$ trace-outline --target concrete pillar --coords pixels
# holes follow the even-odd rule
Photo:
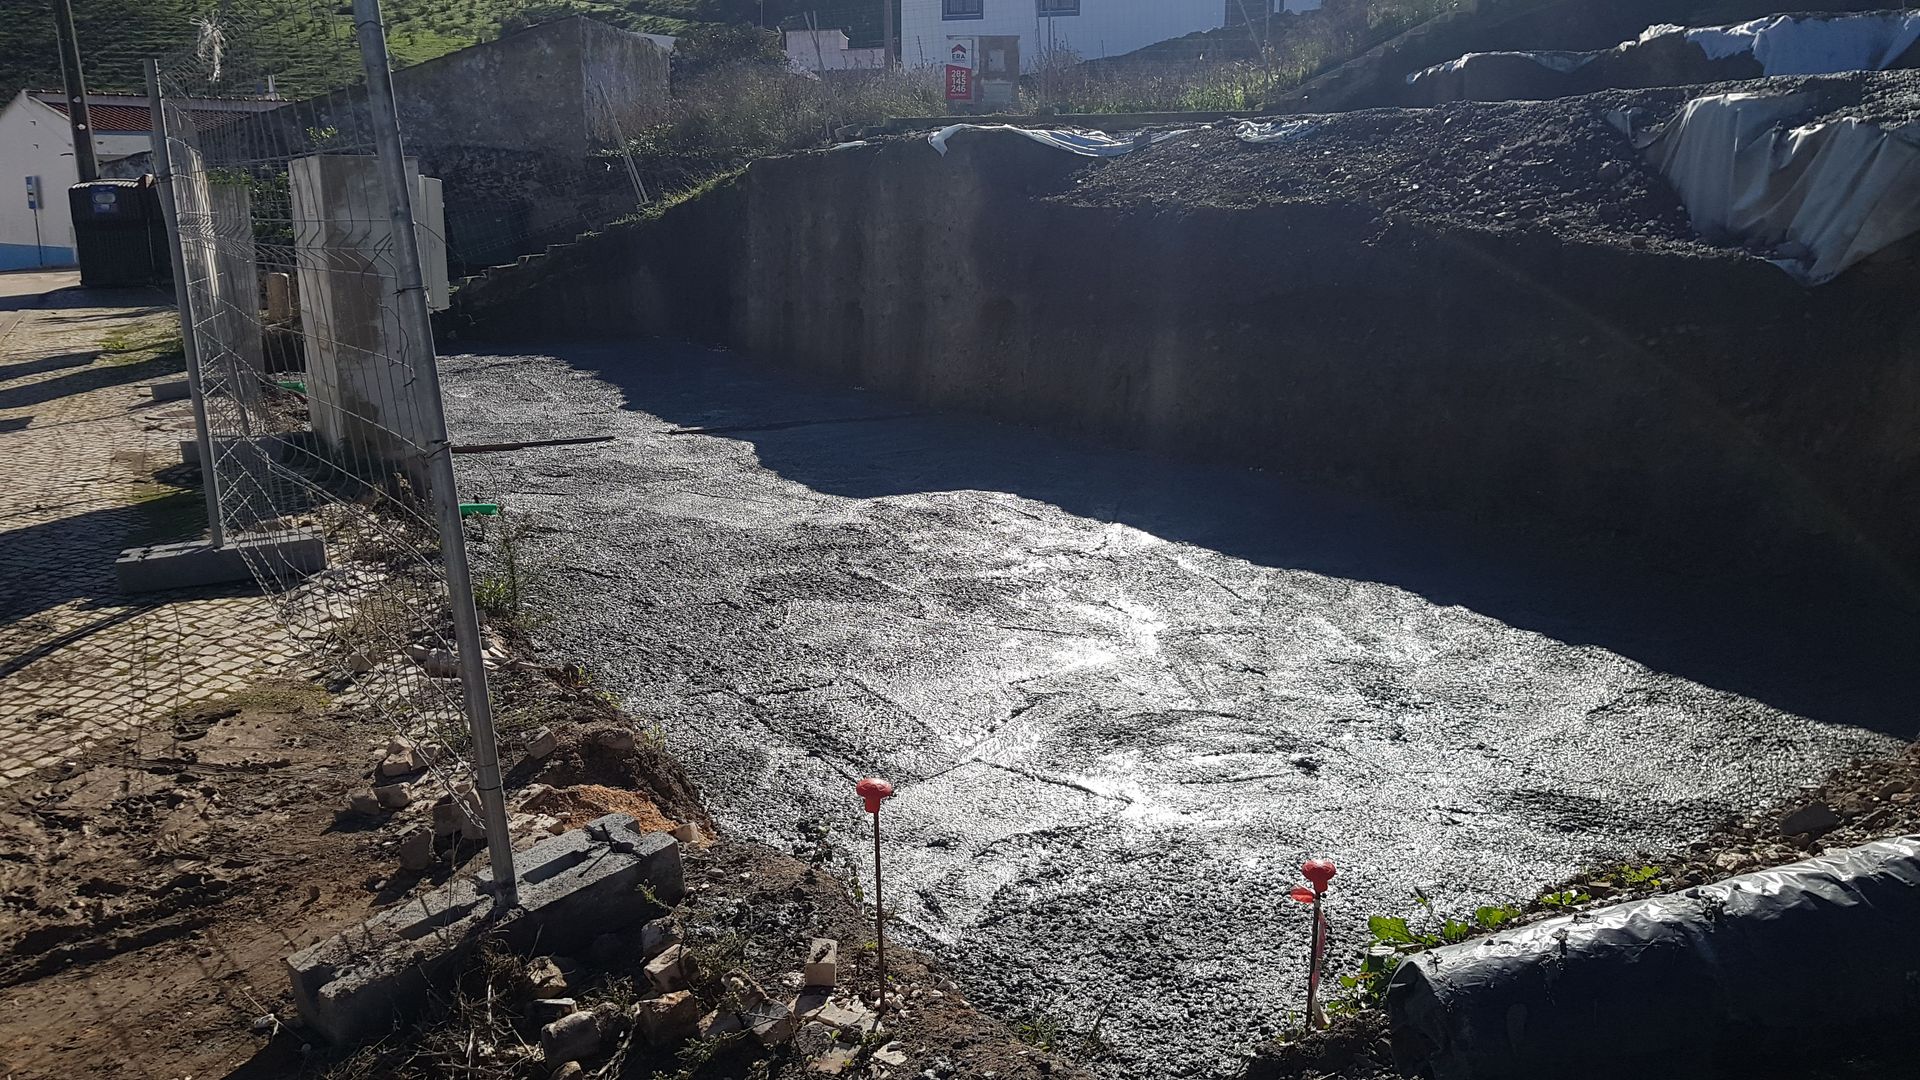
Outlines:
[[[208,187],[212,217],[213,252],[209,310],[211,335],[217,339],[218,352],[203,353],[203,358],[239,402],[250,407],[261,399],[265,369],[259,295],[260,286],[249,190],[241,184],[211,183]]]
[[[268,320],[279,325],[291,321],[297,312],[291,275],[283,272],[273,272],[264,276]]]
[[[420,176],[413,206],[418,244],[423,265],[423,276],[428,294],[430,311],[444,311],[450,306],[450,285],[447,261],[448,252],[442,183],[438,178]]]
[[[393,235],[388,201],[373,156],[320,154],[295,159],[289,164],[294,239],[307,367],[307,392],[313,429],[342,468],[374,481],[400,470],[424,493],[426,472],[420,460],[423,426],[411,364],[432,356],[431,348],[408,349],[397,309]],[[408,175],[418,187],[417,163],[407,160]]]

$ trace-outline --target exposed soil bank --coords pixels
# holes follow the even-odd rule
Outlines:
[[[1824,288],[1808,291],[1759,258],[1690,240],[1673,197],[1591,122],[1604,101],[1574,100],[1334,117],[1309,141],[1254,147],[1205,131],[1102,165],[1001,133],[961,133],[943,158],[919,138],[758,162],[743,179],[638,226],[465,291],[450,323],[469,336],[514,337],[657,333],[732,344],[751,354],[910,398],[1182,455],[1262,466],[1384,494],[1402,503],[1625,540],[1683,563],[1767,574],[1858,574],[1909,585],[1920,562],[1920,457],[1910,419],[1920,413],[1920,316],[1912,251],[1871,261]]]

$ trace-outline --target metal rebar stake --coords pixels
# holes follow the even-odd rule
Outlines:
[[[395,258],[397,316],[415,351],[411,358],[428,445],[426,453],[453,618],[463,693],[473,738],[476,784],[485,815],[497,910],[517,905],[516,875],[485,670],[480,628],[474,600],[424,283],[379,0],[354,0],[353,12],[366,79],[369,111],[379,171],[389,198]]]
[[[878,982],[877,1010],[883,1014],[887,1008],[887,986],[884,929],[884,916],[881,862],[881,835],[879,811],[877,807],[873,813],[875,873],[875,906]]]
[[[170,145],[156,60],[148,59],[143,63],[150,104],[152,135],[152,156],[164,222],[169,238],[169,251],[188,382],[208,518],[210,546],[217,548],[225,547],[225,530],[221,513],[218,472],[213,449],[201,379],[201,365],[191,295],[186,270],[184,242],[180,226]]]

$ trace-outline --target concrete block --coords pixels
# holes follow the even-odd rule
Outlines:
[[[640,833],[631,815],[613,814],[538,844],[515,857],[520,907],[498,914],[479,877],[458,877],[442,888],[381,913],[342,934],[288,957],[294,1001],[305,1023],[326,1040],[344,1045],[382,1034],[426,1004],[429,986],[443,990],[488,935],[522,955],[538,950],[566,955],[583,951],[596,935],[631,925],[649,910],[648,894],[673,904],[685,893],[678,844],[667,833]]]
[[[666,948],[679,943],[679,931],[673,920],[669,915],[647,922],[641,929],[641,955],[644,961],[650,961],[661,954]]]
[[[525,746],[527,754],[531,757],[537,759],[543,759],[552,754],[557,747],[557,738],[550,728],[541,728],[528,737]]]
[[[296,311],[292,279],[289,274],[282,272],[273,272],[264,275],[268,319],[274,322],[286,322],[293,318]]]
[[[710,1039],[734,1033],[743,1030],[746,1026],[738,1013],[726,1010],[714,1010],[702,1018],[697,1027],[697,1034],[702,1039]]]
[[[690,1037],[698,1028],[701,1018],[698,1004],[688,991],[677,991],[639,1002],[634,1009],[635,1024],[649,1044],[656,1046],[672,1046]]]
[[[399,859],[402,870],[417,872],[429,869],[433,865],[435,853],[435,834],[429,829],[422,827],[411,831],[402,840],[399,847]]]
[[[121,592],[140,593],[192,588],[252,580],[257,572],[284,581],[300,578],[327,568],[326,544],[318,529],[299,529],[280,533],[242,538],[216,549],[204,541],[157,545],[124,550],[114,565]]]
[[[762,1044],[769,1047],[789,1041],[797,1029],[797,1020],[790,1005],[766,999],[742,1015],[749,1028]]]
[[[371,794],[380,807],[396,810],[406,808],[412,800],[411,788],[405,784],[392,784],[372,788]]]
[[[150,384],[151,401],[159,402],[169,402],[187,399],[190,395],[190,386],[187,380],[181,379]]]
[[[837,985],[837,956],[838,944],[836,939],[814,939],[810,944],[803,972],[804,982],[806,986],[829,988]]]
[[[549,1064],[577,1060],[590,1056],[600,1048],[602,1038],[597,1018],[592,1012],[583,1011],[573,1013],[546,1025],[541,1030],[540,1038],[543,1054]]]
[[[676,944],[667,948],[645,966],[645,974],[651,986],[659,993],[670,993],[687,988],[686,955],[683,946]]]

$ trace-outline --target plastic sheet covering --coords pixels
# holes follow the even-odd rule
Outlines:
[[[1613,1080],[1636,1075],[1697,1078],[1733,1075],[1760,1062],[1770,1065],[1879,1031],[1912,1034],[1920,990],[1920,836],[1875,843],[1685,891],[1526,926],[1480,940],[1434,950],[1401,964],[1386,992],[1395,1058],[1401,1070],[1442,1080]]]
[[[1234,132],[1237,138],[1248,143],[1265,144],[1292,141],[1309,135],[1320,126],[1320,121],[1310,118],[1304,118],[1270,122],[1240,121],[1235,125]]]
[[[1643,151],[1679,193],[1695,228],[1706,235],[1760,244],[1776,253],[1775,263],[1807,284],[1822,284],[1863,258],[1920,231],[1920,121],[1894,129],[1847,119],[1790,127],[1813,110],[1810,95],[1737,93],[1695,99]]]
[[[1743,52],[1751,53],[1769,76],[1886,69],[1920,39],[1920,13],[1879,12],[1837,15],[1777,15],[1734,26],[1686,29],[1685,36],[1716,61]]]
[[[965,130],[1014,132],[1045,145],[1090,157],[1115,157],[1184,133],[1192,129],[1167,130],[1117,135],[1103,132],[1071,129],[1031,129],[1008,125],[955,124],[941,129],[929,135],[928,141],[943,157],[947,151],[947,142],[956,133]]]
[[[1463,70],[1489,58],[1502,57],[1520,58],[1561,73],[1570,73],[1588,65],[1601,56],[1599,52],[1551,51],[1514,51],[1470,52],[1460,57],[1407,75],[1405,81],[1412,86],[1424,79]]]

